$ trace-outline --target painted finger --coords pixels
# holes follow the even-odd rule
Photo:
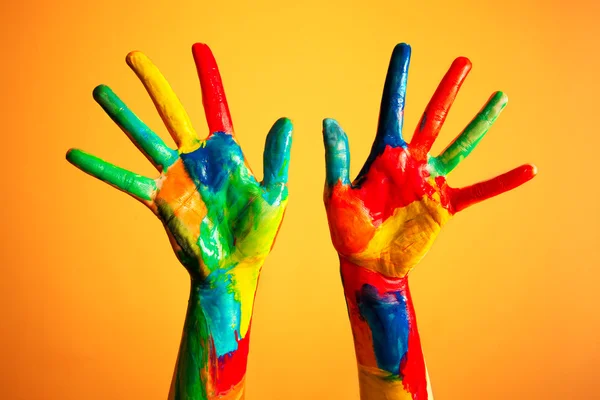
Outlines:
[[[291,121],[287,118],[279,118],[275,123],[269,132],[266,139],[264,154],[264,171],[263,186],[268,188],[275,185],[282,186],[286,184],[288,180],[288,171],[291,151],[293,126]]]
[[[394,49],[391,58],[384,87],[381,104],[377,134],[374,147],[384,147],[388,145],[395,147],[401,146],[405,143],[402,137],[402,131],[408,75],[411,53],[411,49],[409,45],[404,43],[400,43]]]
[[[347,136],[335,119],[325,119],[323,122],[323,133],[325,149],[326,169],[326,181],[329,187],[332,187],[339,182],[344,185],[349,184],[349,178],[350,156]]]
[[[129,194],[142,200],[151,201],[157,189],[155,181],[149,178],[134,173],[116,166],[103,160],[78,149],[72,149],[67,152],[66,158],[72,164],[83,171]]]
[[[155,133],[129,109],[123,101],[107,86],[103,85],[99,85],[94,89],[93,94],[94,98],[112,120],[125,132],[130,139],[159,170],[166,170],[169,166],[175,162],[178,156],[177,152],[168,147],[156,133]]]
[[[436,157],[433,163],[439,175],[445,175],[449,173],[464,159],[472,152],[480,141],[491,127],[506,105],[509,98],[502,92],[496,92],[490,98],[486,104],[468,125],[442,153]]]
[[[126,61],[139,78],[145,87],[153,101],[162,119],[181,152],[187,153],[196,149],[199,145],[199,139],[192,125],[188,115],[181,103],[164,77],[157,68],[146,55],[138,51],[133,51],[127,55]]]
[[[503,193],[513,189],[532,179],[536,175],[537,171],[536,167],[530,164],[526,164],[516,168],[495,178],[466,187],[458,189],[452,189],[451,196],[451,202],[453,206],[454,212],[458,212],[474,204]]]
[[[210,49],[206,44],[200,43],[195,43],[192,48],[193,55],[201,85],[203,103],[210,134],[217,132],[224,132],[232,135],[234,134],[232,122],[221,78],[216,61]]]
[[[431,148],[440,131],[443,124],[460,88],[471,68],[471,63],[466,57],[459,57],[454,61],[445,75],[439,85],[427,106],[423,114],[411,141],[411,146],[423,159]]]

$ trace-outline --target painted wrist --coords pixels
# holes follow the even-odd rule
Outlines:
[[[340,262],[356,266],[366,270],[377,272],[385,277],[392,278],[405,278],[408,274],[417,264],[414,259],[397,261],[394,262],[383,257],[377,258],[360,258],[353,256],[350,257],[339,254]]]
[[[361,399],[408,399],[412,398],[425,399],[427,394],[427,383],[425,367],[407,277],[399,278],[388,277],[382,274],[351,263],[341,257],[341,274],[355,346],[356,355],[359,368],[359,380],[361,388]]]
[[[412,306],[408,289],[407,278],[392,278],[354,264],[341,258],[340,271],[353,334],[358,365],[387,371],[388,376],[398,376],[401,359],[407,348],[407,339],[411,326]]]
[[[245,345],[241,344],[249,334],[259,271],[239,270],[234,269],[229,271],[215,271],[201,282],[192,280],[190,302],[196,302],[206,320],[207,327],[217,358],[229,356]]]
[[[238,282],[234,273],[218,271],[210,274],[207,279],[192,281],[187,315],[175,374],[169,399],[205,399],[238,400],[244,398],[244,386],[249,346],[252,311],[257,280]]]

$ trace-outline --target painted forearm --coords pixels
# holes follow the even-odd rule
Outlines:
[[[168,399],[179,400],[209,400],[213,399],[230,400],[244,399],[245,376],[249,346],[250,324],[255,290],[245,296],[240,294],[240,289],[234,283],[235,279],[232,274],[225,273],[208,282],[192,282],[190,298],[176,367]]]
[[[361,400],[418,400],[433,399],[428,392],[427,375],[417,328],[414,309],[412,303],[407,278],[391,278],[356,265],[340,257],[342,280],[353,334],[358,365]]]

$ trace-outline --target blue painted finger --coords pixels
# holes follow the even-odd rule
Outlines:
[[[346,134],[334,119],[325,119],[323,122],[323,133],[325,149],[326,167],[326,178],[327,184],[331,187],[340,182],[345,185],[350,183],[349,177],[350,157],[348,139]]]

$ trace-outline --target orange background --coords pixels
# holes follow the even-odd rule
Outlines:
[[[139,116],[168,138],[141,84],[123,61],[128,50],[144,50],[161,69],[188,110],[199,131],[206,130],[198,82],[190,49],[195,40],[210,44],[219,62],[239,139],[255,171],[261,171],[263,140],[274,119],[288,115],[295,123],[288,210],[277,243],[264,268],[257,299],[248,374],[248,399],[359,399],[354,357],[335,253],[331,245],[321,197],[324,179],[321,119],[336,117],[349,134],[354,175],[365,160],[374,136],[381,92],[391,50],[401,40],[413,46],[404,134],[409,136],[433,91],[455,56],[469,56],[474,66],[433,150],[438,151],[463,127],[495,89],[509,94],[509,106],[476,151],[452,175],[449,182],[457,187],[487,178],[528,161],[539,165],[539,177],[511,193],[467,210],[449,223],[427,257],[410,276],[421,336],[436,399],[591,399],[599,397],[598,288],[600,273],[597,156],[600,139],[598,124],[600,6],[594,1],[303,1],[194,2],[138,1],[16,1],[1,4],[2,80],[3,159],[0,312],[1,330],[0,399],[165,399],[180,339],[188,293],[188,278],[174,257],[161,224],[141,204],[76,170],[63,159],[68,147],[79,147],[139,173],[153,176],[153,168],[93,101],[90,91],[99,83],[109,84]]]

